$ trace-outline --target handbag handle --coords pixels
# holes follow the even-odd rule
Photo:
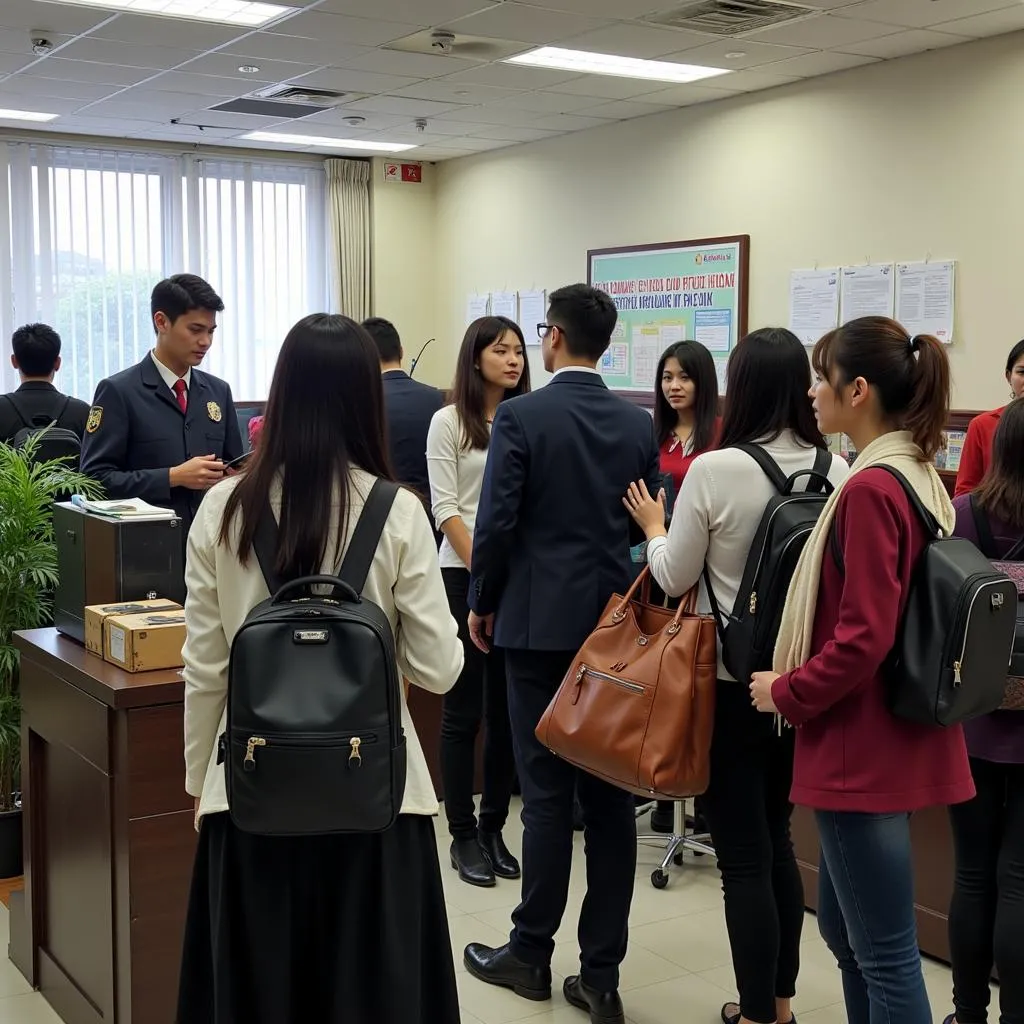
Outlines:
[[[682,616],[686,614],[695,614],[699,581],[686,594],[681,597],[673,619],[668,628],[669,635],[673,635],[679,630]],[[625,619],[626,609],[633,600],[638,589],[642,586],[650,586],[650,568],[646,566],[626,593],[621,604],[612,612],[612,620],[617,623]]]
[[[284,584],[274,595],[272,599],[273,604],[282,603],[291,592],[301,590],[305,590],[314,586],[327,586],[331,588],[334,595],[337,599],[358,603],[360,599],[354,588],[338,577],[318,574],[302,577]]]

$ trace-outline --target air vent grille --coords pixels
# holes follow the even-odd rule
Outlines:
[[[646,18],[647,22],[662,26],[730,37],[783,24],[798,19],[820,14],[817,10],[776,0],[692,0],[673,10]]]
[[[345,94],[327,89],[321,89],[305,86],[298,86],[284,83],[274,85],[256,91],[252,94],[257,98],[273,100],[280,103],[295,103],[328,107],[335,106],[345,99]]]

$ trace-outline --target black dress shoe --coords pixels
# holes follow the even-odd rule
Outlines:
[[[650,818],[651,831],[662,834],[672,834],[675,827],[674,803],[659,801],[651,813]]]
[[[454,839],[451,846],[450,853],[452,867],[457,870],[461,880],[469,884],[480,887],[492,887],[496,885],[495,875],[485,856],[477,839],[475,837],[466,839]]]
[[[488,833],[481,830],[478,834],[478,839],[485,859],[489,864],[497,877],[507,879],[518,879],[521,874],[520,864],[508,849],[503,840],[501,832]]]
[[[530,1000],[541,1001],[551,999],[551,972],[549,967],[535,967],[520,960],[512,953],[509,944],[494,949],[479,943],[470,943],[464,951],[464,964],[470,975],[479,980],[489,984],[510,989],[517,995]]]
[[[624,1024],[625,1020],[622,1002],[617,991],[598,992],[583,984],[579,976],[566,977],[563,988],[564,997],[570,1004],[589,1013],[592,1024]]]

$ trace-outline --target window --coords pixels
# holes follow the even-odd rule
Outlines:
[[[216,343],[203,368],[229,381],[237,400],[265,398],[280,344],[291,325],[306,313],[328,309],[326,214],[323,166],[225,159],[213,161],[143,152],[121,152],[0,143],[0,291],[9,297],[0,306],[0,341],[4,346],[17,325],[37,320],[52,324],[62,336],[61,389],[89,401],[99,380],[139,361],[153,345],[149,300],[154,283],[169,274],[188,270],[209,280],[225,301]],[[2,381],[5,390],[16,385],[16,376],[7,364]]]

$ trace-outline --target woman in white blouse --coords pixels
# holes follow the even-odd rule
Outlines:
[[[465,654],[465,666],[454,688],[444,698],[440,756],[446,815],[452,839],[450,861],[463,881],[478,886],[494,886],[496,877],[519,878],[521,868],[501,837],[509,809],[514,770],[503,652],[483,653],[474,646],[468,634],[468,593],[474,526],[489,444],[491,423],[501,400],[530,391],[524,337],[518,325],[504,317],[484,317],[470,324],[460,349],[450,403],[433,416],[427,440],[427,461],[433,513],[437,527],[445,535],[439,555],[450,611],[458,623]],[[474,811],[474,774],[476,737],[483,719],[485,723],[483,789],[478,823]]]
[[[811,383],[809,359],[798,338],[786,329],[766,328],[746,336],[734,350],[728,363],[726,404],[719,449],[697,456],[681,486],[667,538],[662,505],[647,494],[642,482],[632,487],[626,503],[648,537],[647,556],[652,574],[668,595],[680,596],[701,582],[699,607],[706,613],[711,609],[702,576],[705,566],[722,614],[731,615],[756,529],[776,489],[752,457],[734,446],[755,443],[774,460],[784,476],[811,469],[823,441],[807,394]],[[748,697],[748,679],[738,683],[726,670],[719,657],[716,713],[710,758],[710,785],[702,800],[723,880],[726,918],[740,1002],[726,1004],[721,1015],[726,1024],[791,1024],[805,899],[790,835],[793,730],[776,731],[770,716],[759,715]],[[827,477],[835,486],[848,474],[847,463],[833,455]],[[806,489],[806,476],[795,487]]]
[[[188,538],[186,570],[185,723],[186,790],[196,798],[199,839],[187,921],[177,1019],[184,1024],[280,1024],[302,1021],[388,1020],[416,1024],[459,1024],[456,986],[432,817],[439,810],[420,744],[403,697],[401,713],[409,756],[402,811],[393,827],[382,833],[287,838],[243,833],[228,816],[224,769],[217,756],[217,738],[224,732],[230,643],[250,610],[270,596],[251,544],[259,512],[268,500],[280,525],[281,578],[337,572],[375,478],[389,478],[384,439],[382,388],[377,350],[364,329],[346,317],[318,314],[299,321],[284,341],[274,375],[260,445],[245,472],[216,486],[204,499]],[[395,499],[362,593],[384,611],[394,632],[399,670],[412,684],[440,694],[451,688],[464,663],[456,625],[448,611],[430,523],[417,496],[403,489]]]

